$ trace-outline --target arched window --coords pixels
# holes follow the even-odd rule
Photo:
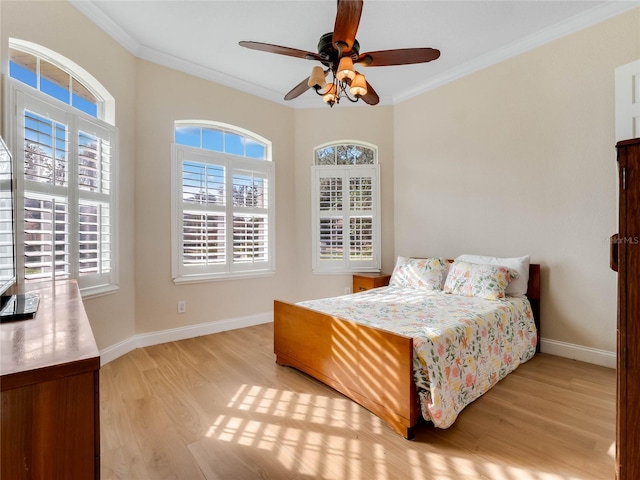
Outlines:
[[[334,273],[379,271],[381,266],[380,250],[379,173],[377,149],[374,145],[352,141],[341,141],[319,146],[314,149],[314,165],[312,169],[312,239],[313,249],[312,262],[313,271],[317,273]]]
[[[24,225],[17,230],[18,278],[27,282],[73,278],[78,280],[83,296],[117,290],[116,213],[115,183],[117,162],[117,131],[113,125],[115,103],[113,98],[97,80],[78,65],[59,54],[39,45],[11,38],[9,44],[10,63],[8,97],[9,115],[8,138],[16,159],[17,173],[17,225]]]
[[[249,276],[268,275],[274,271],[274,247],[275,227],[273,219],[275,209],[274,168],[271,159],[271,142],[242,128],[211,121],[189,120],[175,122],[175,141],[172,154],[173,191],[172,248],[174,282],[181,283]]]
[[[115,100],[104,87],[90,74],[80,66],[51,50],[31,42],[10,38],[9,43],[9,76],[70,106],[113,125],[115,121]]]

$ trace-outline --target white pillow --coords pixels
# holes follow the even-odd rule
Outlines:
[[[507,295],[516,297],[521,296],[525,296],[528,288],[530,256],[516,257],[494,257],[468,254],[464,254],[457,257],[455,261],[461,261],[470,263],[483,264],[502,266],[514,270],[518,273],[518,277],[512,280],[508,285],[506,291]]]

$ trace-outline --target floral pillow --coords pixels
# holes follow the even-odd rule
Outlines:
[[[431,258],[411,258],[399,256],[392,274],[389,285],[407,288],[423,289],[429,291],[440,291],[446,277],[449,266],[449,264],[445,259],[437,257]]]
[[[530,264],[530,256],[516,257],[495,257],[480,255],[464,254],[456,257],[456,260],[471,263],[496,265],[503,266],[518,273],[517,279],[512,279],[505,292],[507,296],[518,296],[525,297],[528,289],[528,284]]]
[[[505,267],[496,265],[478,264],[460,261],[456,261],[451,266],[443,290],[447,293],[471,297],[471,296],[494,300],[504,298],[507,287],[512,280],[518,277],[518,273]]]

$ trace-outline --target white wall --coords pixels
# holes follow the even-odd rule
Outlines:
[[[464,252],[505,256],[531,255],[533,261],[542,265],[542,336],[547,339],[597,349],[614,353],[616,333],[616,274],[609,269],[609,236],[617,230],[617,174],[614,127],[614,69],[640,56],[640,8],[558,40],[397,105],[395,112],[395,242],[397,254],[456,256]]]
[[[295,253],[297,248],[293,218],[295,199],[294,180],[293,109],[143,60],[137,60],[136,120],[138,131],[136,157],[135,233],[136,245],[134,261],[136,274],[136,331],[142,333],[271,313],[274,298],[289,297],[296,287]],[[171,239],[170,162],[175,120],[198,119],[219,121],[249,130],[271,141],[276,173],[276,275],[271,277],[191,284],[174,285],[171,278]],[[177,300],[186,300],[187,314],[177,314]]]
[[[1,1],[0,6],[0,58],[3,79],[8,73],[8,37],[34,42],[57,52],[81,66],[97,79],[114,96],[116,103],[116,125],[119,130],[119,174],[117,179],[120,208],[119,213],[119,243],[120,259],[119,292],[101,297],[86,300],[84,304],[99,348],[104,348],[135,335],[135,295],[133,258],[134,254],[134,223],[135,213],[131,206],[134,202],[136,125],[135,112],[136,60],[133,56],[67,2]]]

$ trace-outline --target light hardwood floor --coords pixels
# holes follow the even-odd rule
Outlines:
[[[605,480],[614,478],[615,397],[615,370],[542,354],[537,355],[464,410],[452,428],[440,431],[425,423],[418,426],[415,441],[404,440],[365,409],[300,372],[274,364],[272,323],[263,325],[135,350],[101,368],[101,479],[143,480],[148,479],[220,480],[249,479],[301,480],[309,479],[518,480]]]

